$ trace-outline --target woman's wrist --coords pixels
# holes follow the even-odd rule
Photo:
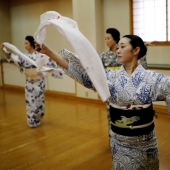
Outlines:
[[[51,58],[53,58],[54,54],[54,51],[50,49],[47,49],[46,54],[48,56]]]

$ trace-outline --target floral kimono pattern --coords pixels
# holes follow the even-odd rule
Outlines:
[[[43,118],[45,110],[45,106],[44,103],[45,97],[44,93],[45,89],[45,75],[44,73],[35,71],[35,66],[31,65],[28,61],[19,56],[15,55],[12,53],[8,53],[10,59],[7,60],[11,63],[14,63],[21,71],[21,72],[25,70],[26,77],[25,88],[26,108],[27,119],[27,123],[29,127],[36,127],[40,125],[41,123],[41,119]],[[43,57],[41,54],[35,51],[33,54],[31,54],[27,53],[26,55],[31,59],[35,61]],[[48,60],[44,66],[45,66],[49,68],[57,68],[57,66],[56,64],[52,59],[48,58]],[[52,73],[52,76],[56,78],[61,78],[62,76],[62,72],[60,73]],[[33,76],[29,76],[28,77],[27,72],[33,72]]]
[[[115,53],[110,50],[106,51],[108,52],[102,52],[104,53],[100,54],[100,57],[102,61],[104,68],[108,70],[112,68],[113,67],[115,67],[115,71],[117,68],[118,70],[121,65],[118,61],[116,53]],[[110,118],[110,106],[109,102],[106,102],[107,117],[108,119],[108,135],[110,139],[110,132],[111,126],[109,122],[111,121]],[[141,64],[146,70],[147,68],[146,56],[142,57],[139,61],[140,65]]]
[[[150,104],[154,101],[158,101],[163,100],[165,101],[169,112],[170,112],[170,77],[164,75],[153,71],[145,70],[140,63],[131,75],[132,76],[128,76],[123,66],[121,66],[120,70],[113,71],[109,70],[105,71],[109,88],[111,95],[109,102],[111,106],[124,109],[131,109],[135,106],[145,107]],[[113,170],[134,170],[138,169],[143,170],[159,170],[159,165],[158,152],[156,136],[154,130],[148,134],[136,136],[125,136],[117,134],[110,130],[110,135],[111,137],[110,144],[112,152]],[[93,85],[91,81],[86,72],[79,62],[79,61],[72,57],[73,53],[66,50],[62,50],[61,54],[69,60],[69,66],[67,71],[66,69],[68,75],[86,87],[90,89],[95,90]]]
[[[112,67],[121,66],[121,65],[118,60],[117,57],[116,53],[115,53],[110,50],[106,51],[108,52],[104,52],[100,54],[100,57],[102,61],[103,65],[105,68],[108,67]],[[143,68],[147,69],[147,65],[146,56],[142,57],[140,60],[139,58],[139,62],[143,67]]]

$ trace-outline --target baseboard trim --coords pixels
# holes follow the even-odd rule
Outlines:
[[[24,87],[20,86],[10,85],[4,84],[2,88],[6,90],[9,90],[19,92],[24,92],[25,91]]]
[[[74,94],[70,93],[60,92],[48,90],[46,90],[45,93],[46,96],[59,98],[71,100],[77,101],[86,102],[94,104],[104,104],[100,98],[98,100],[94,99],[91,99],[79,97]],[[1,89],[9,90],[17,92],[23,92],[24,94],[24,87],[12,85],[8,85],[4,84],[3,86],[0,86],[0,90]],[[166,106],[158,105],[153,104],[153,107],[156,112],[157,113],[168,114],[168,110]]]
[[[168,111],[167,107],[166,106],[158,105],[153,104],[153,108],[156,112],[156,113],[169,114]]]
[[[66,99],[71,100],[85,102],[96,104],[104,104],[101,99],[95,100],[97,99],[92,99],[79,97],[72,93],[58,92],[57,91],[45,90],[45,95],[51,97]],[[9,90],[17,92],[23,92],[23,93],[25,92],[24,87],[20,86],[10,85],[4,84],[2,88],[2,89]]]
[[[94,99],[84,98],[76,96],[76,94],[62,92],[58,92],[54,91],[46,90],[45,93],[46,96],[53,97],[61,98],[71,100],[85,102],[96,104],[103,104],[103,103],[99,98],[98,100]]]

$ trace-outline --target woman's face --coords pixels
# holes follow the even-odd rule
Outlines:
[[[24,46],[27,51],[33,50],[31,49],[33,48],[28,40],[25,40]]]
[[[128,42],[131,40],[125,37],[121,39],[118,44],[119,48],[118,47],[117,53],[118,59],[121,64],[124,64],[129,63],[133,61],[135,57],[134,58],[135,54],[135,49],[133,49],[131,44]]]
[[[105,37],[105,39],[106,45],[107,45],[109,49],[111,49],[115,47],[117,45],[115,40],[114,39],[111,34],[107,33]]]

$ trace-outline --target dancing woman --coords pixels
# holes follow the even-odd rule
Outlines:
[[[41,123],[41,119],[43,118],[45,110],[45,103],[44,105],[45,95],[44,93],[45,89],[45,74],[42,72],[37,72],[37,69],[31,64],[20,56],[14,54],[5,50],[4,51],[4,46],[2,43],[1,48],[8,62],[13,63],[22,71],[24,71],[26,76],[25,88],[26,108],[27,119],[27,123],[29,127],[36,127],[40,125]],[[36,51],[35,52],[34,39],[32,36],[26,36],[25,41],[25,49],[29,52],[26,54],[31,60],[36,61],[42,58],[44,56]],[[55,62],[51,59],[49,57],[44,66],[48,67],[49,68],[57,68],[56,62]],[[52,76],[56,78],[61,78],[63,73],[59,73],[52,73]]]
[[[139,169],[152,170],[159,170],[158,147],[154,127],[154,112],[152,106],[153,101],[165,100],[169,113],[170,111],[170,77],[164,75],[156,72],[144,69],[138,62],[139,59],[146,55],[147,50],[142,39],[135,35],[126,35],[119,41],[117,52],[118,60],[122,65],[120,69],[115,71],[109,70],[105,70],[108,85],[111,95],[109,101],[110,105],[111,127],[110,133],[111,137],[110,145],[111,145],[113,165],[113,169],[135,170]],[[66,50],[62,50],[59,55],[43,44],[41,50],[39,44],[35,43],[36,47],[36,50],[47,55],[62,67],[68,75],[88,88],[94,89],[94,87],[86,72],[81,65],[78,60],[73,57],[74,54]]]

